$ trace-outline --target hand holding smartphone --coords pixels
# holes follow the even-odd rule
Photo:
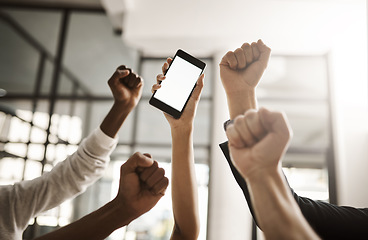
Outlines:
[[[155,91],[149,102],[151,105],[167,113],[175,118],[180,118],[189,99],[196,85],[197,80],[204,70],[206,65],[205,63],[180,49],[176,53],[168,69],[165,74],[166,78],[161,84],[161,88]]]

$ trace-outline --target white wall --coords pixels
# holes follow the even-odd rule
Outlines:
[[[211,142],[212,146],[211,172],[210,173],[209,200],[210,198],[209,206],[208,239],[222,239],[241,240],[250,239],[251,235],[251,227],[252,221],[250,213],[243,194],[240,188],[236,182],[232,174],[229,166],[218,145],[227,139],[223,128],[223,124],[229,117],[225,93],[223,89],[219,75],[218,65],[216,64],[216,72],[214,82],[215,88],[214,97],[214,112],[213,137]],[[219,63],[223,55],[223,52],[217,52],[215,62]]]
[[[337,165],[338,195],[339,204],[360,207],[368,207],[368,190],[365,186],[368,182],[368,121],[367,68],[367,29],[366,8],[362,7],[356,10],[354,17],[355,24],[347,28],[343,28],[340,36],[338,36],[331,50],[330,58],[331,66],[332,90],[333,110],[334,129],[336,138],[335,148],[337,159],[336,163]]]

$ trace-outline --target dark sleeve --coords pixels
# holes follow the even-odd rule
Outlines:
[[[305,218],[316,232],[322,239],[368,239],[368,208],[361,209],[344,206],[338,206],[321,201],[315,201],[304,197],[300,197],[290,188],[293,196],[300,208]],[[245,181],[230,160],[230,156],[227,141],[219,145],[225,156],[233,174],[237,182],[241,188],[247,201],[251,214],[255,220],[255,216],[249,192]]]

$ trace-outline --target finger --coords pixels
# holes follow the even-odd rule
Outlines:
[[[259,111],[259,117],[262,124],[264,128],[267,132],[273,132],[279,135],[280,139],[290,139],[292,135],[292,130],[285,114],[280,112],[272,112],[262,107]]]
[[[111,87],[115,87],[119,85],[119,79],[123,78],[129,75],[130,71],[131,70],[125,69],[122,68],[126,66],[121,66],[116,69],[116,70],[113,74],[108,81],[109,86]]]
[[[120,82],[122,83],[129,88],[132,89],[139,87],[143,85],[143,80],[140,76],[133,72],[130,72],[130,74],[122,78],[120,78]]]
[[[238,131],[236,131],[234,124],[230,124],[227,128],[226,133],[227,136],[229,141],[229,144],[237,148],[242,148],[246,146],[241,137],[240,136]]]
[[[127,84],[129,87],[130,88],[134,88],[136,86],[137,82],[140,82],[140,79],[138,75],[132,72],[132,73],[127,76],[126,79]]]
[[[157,90],[161,88],[161,85],[159,84],[154,84],[152,87],[151,92],[153,93]]]
[[[143,155],[148,156],[146,157],[152,158],[152,155],[148,153],[144,153]]]
[[[253,54],[252,49],[249,43],[244,43],[241,48],[243,49],[246,59],[246,61],[247,65],[251,64],[253,61]]]
[[[165,175],[165,170],[162,168],[156,168],[154,172],[144,181],[147,185],[149,189],[152,189],[156,183],[158,183]]]
[[[253,135],[250,130],[246,122],[246,119],[244,115],[243,115],[236,117],[234,120],[234,127],[235,129],[238,133],[244,145],[249,147],[254,145],[255,144],[257,140]]]
[[[143,153],[135,152],[121,167],[121,175],[133,172],[135,172],[137,168],[141,167],[146,168],[147,168],[152,166],[154,162],[153,159],[142,154]]]
[[[251,46],[252,48],[253,54],[253,58],[254,60],[258,60],[259,59],[260,53],[256,42],[252,42]]]
[[[142,78],[138,75],[137,74],[138,77],[135,81],[133,85],[133,88],[139,88],[143,86],[144,84],[144,82]]]
[[[168,68],[172,62],[173,59],[169,57],[166,61],[162,67],[162,72],[165,74]]]
[[[220,65],[223,65],[228,66],[232,69],[236,69],[238,64],[234,52],[230,51],[225,54],[225,55],[222,59],[220,63]]]
[[[142,181],[146,182],[149,177],[153,174],[158,167],[158,165],[157,161],[153,161],[155,162],[149,167],[144,169],[140,174],[140,176],[139,176]]]
[[[192,94],[193,100],[194,98],[197,102],[200,98],[200,96],[203,89],[204,83],[204,79],[205,75],[203,74],[201,74],[197,81],[196,85]]]
[[[154,185],[151,189],[150,191],[156,195],[160,195],[164,196],[169,183],[169,181],[167,177],[164,177],[162,178],[155,184]]]
[[[161,83],[160,82],[166,79],[166,76],[162,74],[158,74],[156,77],[157,83]]]
[[[266,129],[264,128],[262,123],[259,117],[259,113],[256,110],[252,109],[250,110],[248,110],[244,115],[245,123],[250,133],[255,139],[257,141],[261,140],[267,133]]]
[[[260,38],[257,42],[257,46],[259,50],[260,53],[259,60],[265,64],[265,66],[266,68],[270,57],[271,51],[271,49],[267,46],[265,45],[261,39]]]
[[[142,167],[138,167],[136,170],[137,174],[138,173],[144,172],[142,171],[146,168]],[[143,155],[148,156],[146,157],[152,158],[152,155],[148,153],[144,153]]]
[[[240,69],[241,69],[245,68],[247,63],[246,60],[245,54],[243,49],[241,48],[237,48],[234,52],[236,58],[238,63],[237,67]]]

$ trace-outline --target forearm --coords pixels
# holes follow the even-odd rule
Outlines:
[[[117,134],[128,115],[131,111],[132,109],[128,108],[123,104],[115,101],[112,107],[104,119],[100,126],[101,130],[107,135],[113,138],[115,138]]]
[[[173,235],[173,239],[197,239],[199,232],[199,221],[197,193],[197,186],[195,172],[193,147],[192,132],[192,128],[182,128],[178,129],[172,129],[172,181],[171,179],[172,187],[172,200],[175,223]]]
[[[129,218],[121,209],[118,204],[115,204],[113,200],[97,210],[74,222],[66,226],[47,234],[36,239],[37,240],[46,240],[50,239],[55,240],[61,240],[68,239],[72,240],[87,239],[93,240],[104,239],[110,235],[113,231],[128,224],[131,220]]]
[[[303,216],[298,206],[292,196],[288,187],[285,179],[280,168],[275,171],[269,172],[262,174],[257,174],[255,177],[247,178],[248,185],[257,219],[260,226],[264,232],[267,239],[319,239],[319,238],[309,225]]]
[[[234,119],[235,117],[239,115],[244,114],[244,112],[250,109],[256,109],[257,107],[257,103],[255,89],[250,89],[247,91],[243,91],[240,93],[228,94],[227,97],[228,106],[230,115],[230,119]]]

